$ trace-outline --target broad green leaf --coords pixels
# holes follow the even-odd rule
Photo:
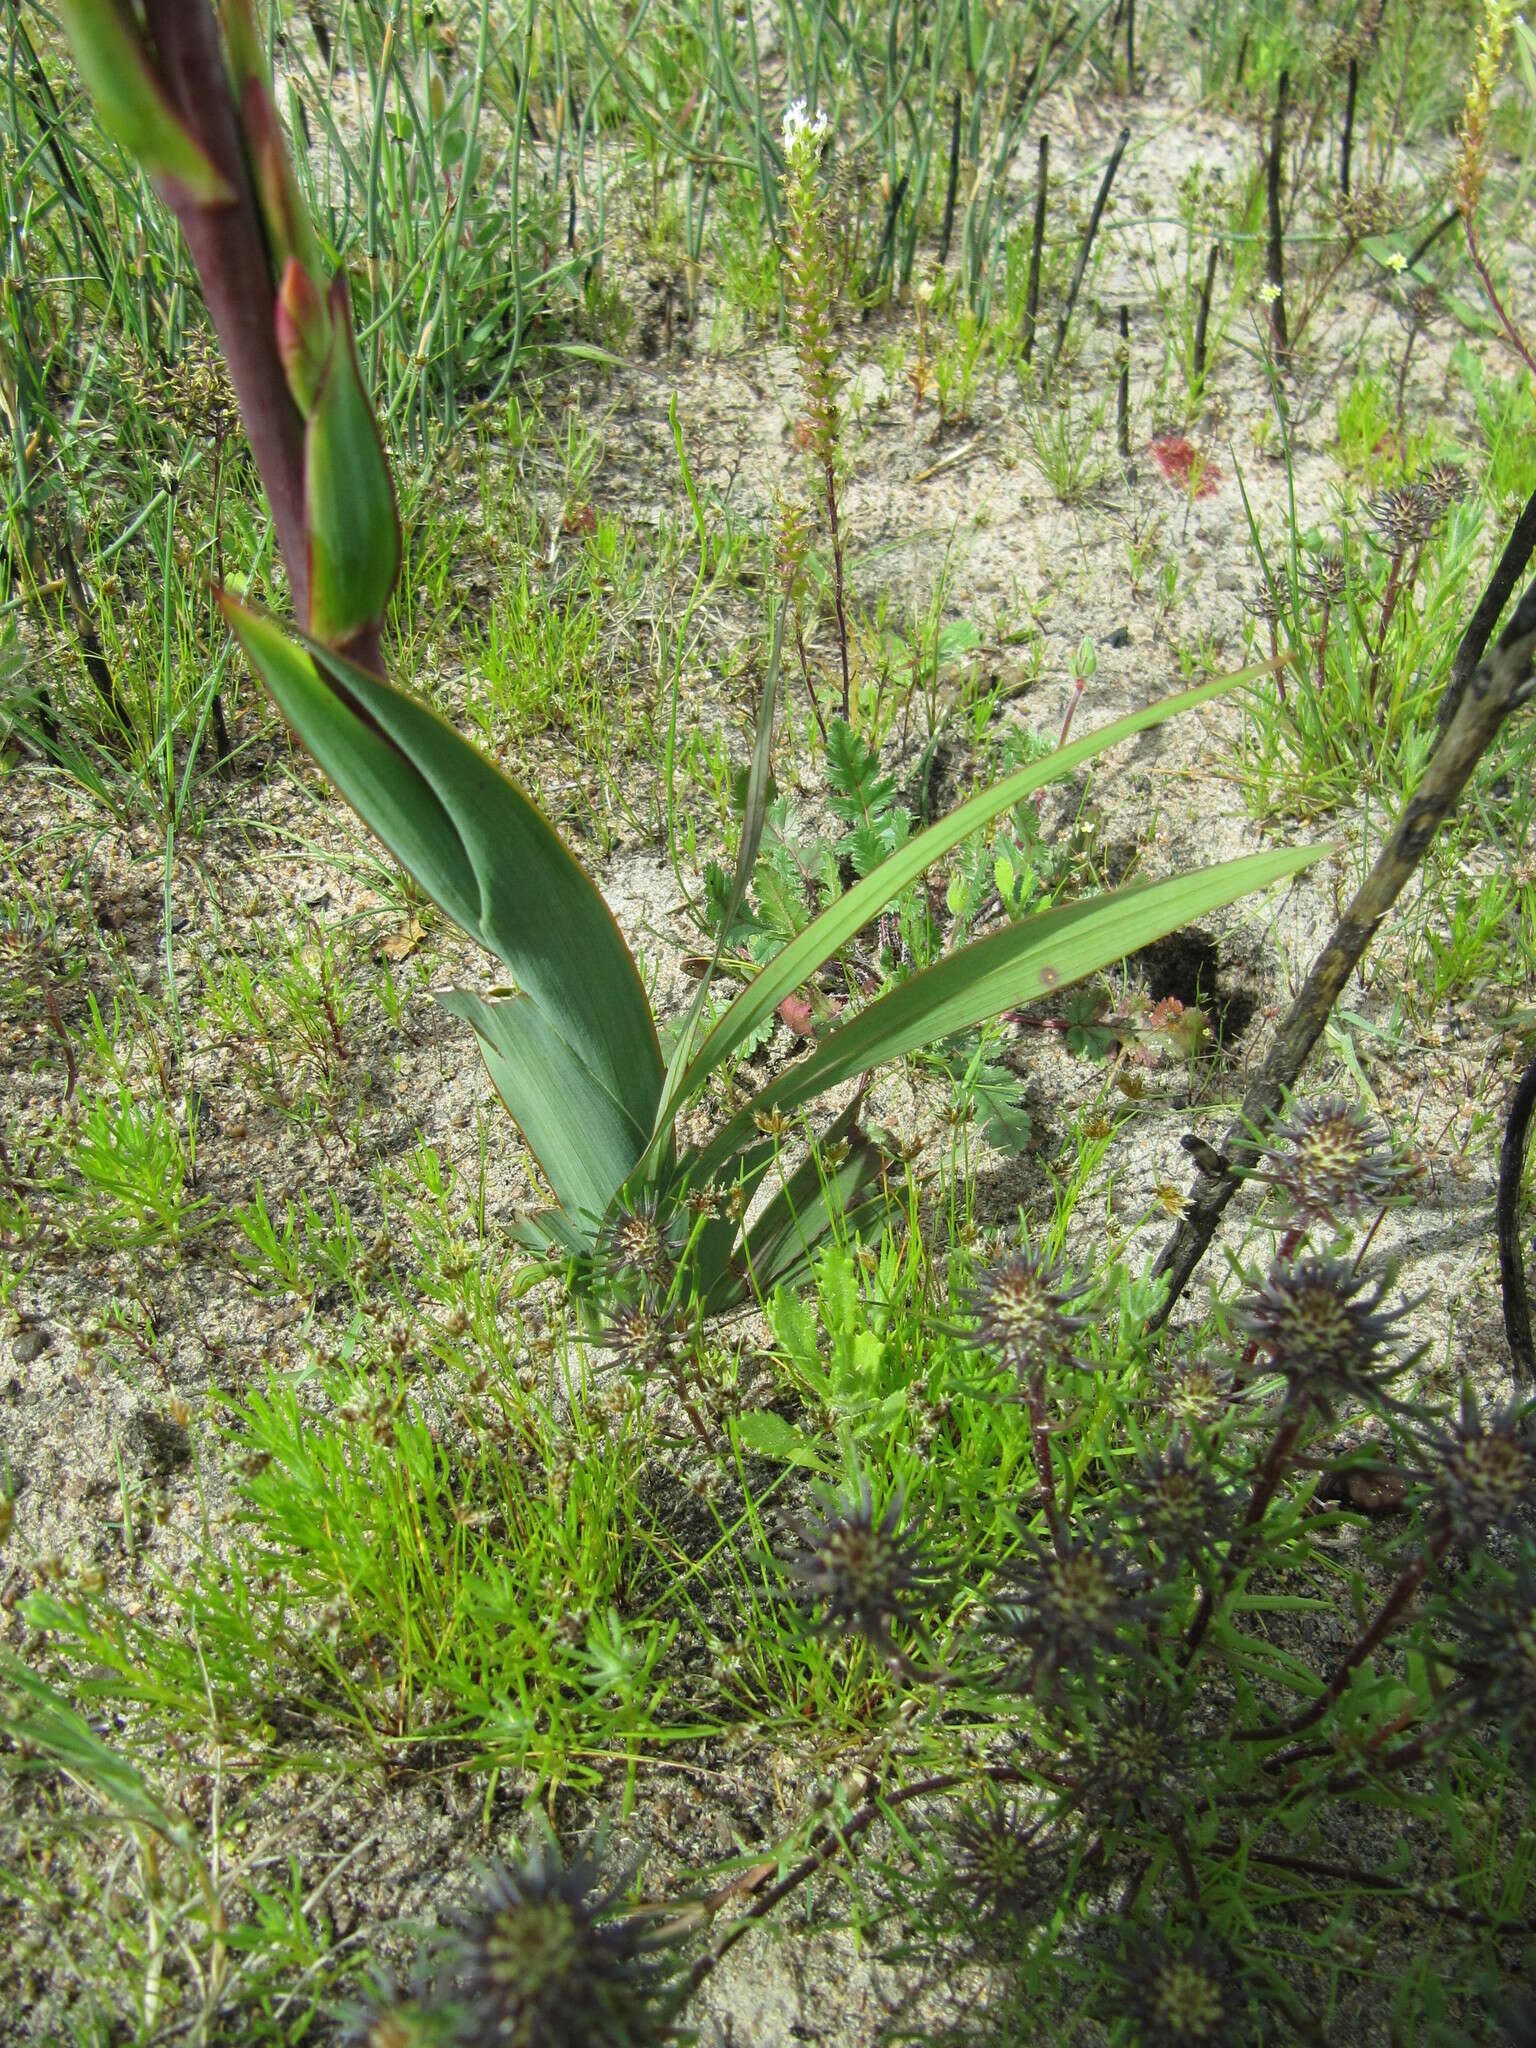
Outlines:
[[[749,1452],[779,1463],[797,1465],[824,1472],[833,1469],[815,1443],[794,1425],[769,1409],[743,1412],[736,1420],[734,1427],[742,1446]]]
[[[496,955],[578,1067],[621,1113],[629,1134],[627,1164],[608,1191],[611,1196],[639,1158],[652,1131],[664,1076],[655,1029],[636,966],[603,899],[560,839],[526,795],[425,705],[312,641],[299,643],[271,621],[224,597],[223,608],[251,661],[299,738],[348,802],[452,920]]]
[[[817,1044],[810,1053],[751,1100],[701,1153],[684,1162],[684,1170],[695,1185],[710,1181],[730,1159],[759,1114],[789,1112],[848,1079],[952,1034],[973,1028],[1007,1009],[1067,986],[1245,894],[1262,889],[1303,869],[1327,848],[1273,850],[1159,882],[1135,884],[1086,901],[1050,909],[963,949],[899,986]]]
[[[770,1017],[784,997],[792,993],[935,861],[1035,790],[1055,781],[1114,745],[1267,673],[1269,665],[1259,665],[1176,695],[1089,734],[981,792],[894,853],[881,866],[836,901],[789,943],[739,995],[717,1022],[687,1070],[667,1113],[669,1119],[700,1091],[710,1074]]]
[[[858,1125],[861,1098],[856,1097],[842,1112],[817,1148],[810,1150],[743,1233],[733,1256],[704,1295],[705,1312],[718,1314],[804,1276],[817,1247],[839,1221],[852,1231],[881,1204],[870,1199],[872,1189],[883,1184],[887,1161]]]
[[[568,1219],[585,1221],[589,1235],[633,1167],[635,1130],[622,1108],[575,1056],[568,1044],[547,1026],[540,1011],[522,994],[481,995],[465,989],[437,991],[441,1006],[473,1025],[493,1085],[537,1160]]]

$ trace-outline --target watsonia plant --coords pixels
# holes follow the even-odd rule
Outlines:
[[[906,845],[829,907],[704,1028],[711,978],[706,974],[667,1065],[637,967],[601,895],[533,802],[417,697],[385,681],[380,640],[401,551],[392,481],[354,352],[345,273],[329,274],[285,151],[249,0],[223,0],[218,24],[208,0],[144,0],[142,27],[121,0],[66,0],[64,18],[105,127],[142,165],[178,218],[196,263],[275,517],[299,629],[288,629],[224,594],[224,615],[287,721],[341,794],[449,918],[493,955],[508,979],[483,991],[451,990],[442,1000],[474,1028],[494,1084],[537,1159],[555,1199],[522,1226],[526,1242],[570,1263],[577,1281],[715,1313],[794,1273],[837,1212],[853,1216],[878,1197],[886,1160],[857,1124],[859,1094],[837,1119],[827,1141],[754,1208],[794,1112],[882,1064],[1085,977],[1214,908],[1299,871],[1316,853],[1278,850],[1047,910],[944,957],[844,1022],[732,1114],[707,1142],[679,1152],[677,1120],[779,1007],[928,867],[1025,797],[1125,739],[1242,682],[1228,677],[1131,715],[1009,776]],[[765,813],[778,663],[775,631],[730,905],[721,930],[728,930],[756,860]]]

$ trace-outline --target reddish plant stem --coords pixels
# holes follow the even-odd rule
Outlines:
[[[1025,1403],[1030,1420],[1032,1451],[1043,1498],[1045,1514],[1057,1556],[1064,1554],[1065,1539],[1055,1482],[1048,1416],[1046,1411],[1042,1376],[1035,1372],[1025,1383]]]
[[[836,483],[832,454],[828,452],[824,459],[825,484],[834,573],[834,597],[842,675],[842,716],[845,722],[849,721],[851,705],[848,632],[845,606],[843,556],[838,511]]]
[[[1530,1927],[1536,1923],[1481,1913],[1427,1898],[1421,1891],[1394,1878],[1346,1864],[1256,1850],[1232,1839],[1219,1839],[1212,1845],[1211,1854],[1243,1855],[1247,1861],[1299,1875],[1320,1877],[1355,1885],[1363,1889],[1399,1897],[1430,1912],[1472,1926]]]
[[[1536,358],[1501,301],[1477,242],[1473,218],[1469,210],[1464,216],[1465,237],[1471,259],[1484,291],[1499,320],[1506,337],[1527,368],[1536,374]]]
[[[1392,557],[1387,584],[1383,597],[1375,648],[1367,683],[1366,700],[1368,705],[1374,705],[1384,658],[1387,637],[1403,583],[1404,551],[1398,550]]]
[[[1189,1668],[1220,1602],[1226,1598],[1247,1557],[1257,1529],[1280,1482],[1287,1461],[1304,1425],[1309,1403],[1303,1398],[1294,1401],[1283,1414],[1266,1458],[1256,1478],[1244,1520],[1232,1542],[1216,1588],[1204,1584],[1179,1660],[1181,1670]]]
[[[167,193],[196,267],[272,512],[298,623],[307,629],[309,617],[307,529],[305,514],[303,422],[289,390],[277,351],[274,324],[275,295],[264,236],[247,169],[216,21],[207,0],[145,0],[145,12],[155,51],[156,70],[178,115],[236,195],[232,205],[205,206],[174,190]]]
[[[1452,1529],[1448,1523],[1435,1535],[1427,1554],[1415,1559],[1401,1574],[1368,1628],[1360,1635],[1336,1667],[1324,1691],[1310,1705],[1286,1723],[1253,1729],[1234,1731],[1236,1739],[1248,1741],[1279,1740],[1300,1735],[1320,1721],[1345,1690],[1353,1672],[1389,1634],[1427,1576],[1432,1564],[1442,1558],[1452,1539]]]

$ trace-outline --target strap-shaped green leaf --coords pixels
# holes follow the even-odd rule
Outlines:
[[[1271,850],[1163,881],[1138,884],[1039,914],[956,952],[899,986],[831,1034],[744,1107],[702,1152],[682,1163],[694,1185],[710,1181],[728,1164],[760,1114],[791,1111],[843,1081],[1067,985],[1118,961],[1158,938],[1252,891],[1263,889],[1316,861],[1326,847]]]
[[[606,1207],[634,1164],[635,1130],[629,1118],[573,1054],[567,1043],[547,1027],[539,1010],[523,995],[485,997],[465,989],[436,992],[442,1007],[473,1025],[493,1085],[542,1169],[568,1222],[577,1224],[582,1242],[591,1242]]]
[[[567,1105],[572,1116],[586,1114],[599,1092],[607,1100],[602,1126],[627,1133],[624,1161],[604,1199],[618,1189],[646,1147],[661,1096],[663,1069],[655,1029],[636,965],[603,899],[547,820],[525,794],[425,705],[330,651],[296,637],[225,596],[223,609],[251,661],[296,734],[347,801],[452,920],[494,953],[569,1053],[569,1073],[584,1072],[592,1087]]]
[[[742,1236],[734,1255],[712,1280],[704,1296],[706,1313],[722,1313],[747,1301],[753,1294],[766,1295],[779,1283],[794,1283],[807,1271],[813,1253],[839,1218],[851,1230],[883,1205],[871,1193],[883,1184],[888,1162],[858,1123],[862,1102],[858,1097],[840,1115],[818,1147],[801,1160]]]
[[[360,630],[381,623],[401,564],[401,535],[390,470],[356,356],[346,275],[339,271],[329,290],[330,349],[305,433],[305,508],[309,554],[310,622],[314,639],[330,647],[346,645]]]
[[[765,966],[759,975],[734,999],[711,1031],[668,1102],[667,1116],[697,1095],[710,1074],[805,981],[935,861],[1018,802],[1121,741],[1213,699],[1269,671],[1262,664],[1168,698],[1087,735],[981,792],[897,851],[828,908]]]

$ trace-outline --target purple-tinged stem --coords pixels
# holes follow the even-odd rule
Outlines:
[[[182,122],[237,195],[233,204],[209,207],[173,189],[164,195],[175,213],[193,259],[272,512],[287,571],[295,616],[303,629],[309,625],[309,582],[304,472],[304,425],[290,392],[277,351],[274,321],[275,293],[265,239],[246,164],[217,24],[209,0],[144,0],[156,71]],[[354,649],[354,658],[380,666],[375,635],[371,649]]]

